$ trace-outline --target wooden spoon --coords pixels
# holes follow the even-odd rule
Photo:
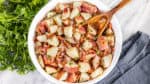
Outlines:
[[[122,0],[118,5],[111,10],[107,12],[101,12],[101,14],[95,16],[90,19],[86,22],[84,24],[94,25],[98,25],[99,29],[98,28],[99,31],[98,33],[100,37],[110,22],[112,18],[112,17],[115,13],[129,2],[132,0]]]
[[[103,31],[104,33],[104,31],[108,26],[111,20],[113,15],[120,9],[124,6],[129,2],[132,0],[122,0],[116,7],[111,10],[107,12],[103,12],[100,14],[95,16],[87,21],[86,24],[90,25],[94,25],[95,27],[95,24],[97,28],[98,26],[98,34],[97,41],[96,42],[100,50],[103,48],[101,47],[108,47],[104,44],[106,44],[104,40],[102,42],[102,36],[101,38]]]

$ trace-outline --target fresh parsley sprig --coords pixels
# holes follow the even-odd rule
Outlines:
[[[42,6],[48,2],[48,0],[0,0],[0,70],[4,70],[8,69],[13,70],[17,70],[18,73],[23,74],[27,73],[27,72],[35,70],[35,68],[32,63],[29,56],[27,46],[27,36],[29,27],[32,20],[35,15],[39,10]]]

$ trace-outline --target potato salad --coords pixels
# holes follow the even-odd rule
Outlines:
[[[115,43],[115,38],[111,23],[109,23],[109,24],[103,33],[99,38],[97,38],[99,34],[99,27],[98,29],[96,25],[90,25],[88,24],[83,26],[82,24],[94,16],[101,13],[101,12],[96,6],[86,2],[82,1],[74,1],[76,2],[66,3],[60,3],[56,5],[54,9],[49,11],[45,16],[38,24],[36,27],[34,42],[35,52],[36,55],[39,63],[46,73],[59,80],[71,83],[79,83],[88,81],[96,78],[103,75],[104,71],[110,66],[113,58],[113,55]],[[102,25],[103,25],[103,21],[100,21]],[[97,43],[98,41],[99,45]]]

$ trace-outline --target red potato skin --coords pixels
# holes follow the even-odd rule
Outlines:
[[[90,55],[91,57],[92,58],[96,56],[95,52],[96,53],[94,50],[87,50],[89,51],[84,52],[86,51],[81,51],[80,56],[80,60],[84,62],[87,62],[87,55]]]
[[[44,64],[47,65],[55,67],[58,67],[56,61],[55,63],[55,59],[48,59],[47,56],[43,55],[45,56],[43,56]]]
[[[47,33],[47,28],[46,21],[42,21],[38,26],[36,30],[37,33],[44,34],[46,31]]]
[[[98,46],[100,50],[105,50],[109,49],[109,46],[107,42],[106,41],[104,36],[100,36],[97,41]]]
[[[77,67],[66,67],[65,65],[64,70],[67,71],[69,73],[75,73],[79,71],[79,68]]]
[[[76,73],[73,73],[69,74],[69,75],[66,81],[67,82],[73,83],[77,81],[78,75]]]
[[[86,32],[86,28],[80,25],[79,24],[79,28],[78,26],[79,31],[81,34],[85,34]]]
[[[93,14],[94,12],[95,14],[98,10],[96,7],[87,3],[82,3],[81,10],[81,11]]]

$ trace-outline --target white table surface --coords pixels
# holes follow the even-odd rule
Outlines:
[[[128,5],[122,9],[117,13],[116,12],[116,16],[119,21],[121,25],[123,36],[124,41],[126,39],[137,31],[142,31],[148,34],[150,34],[150,15],[149,17],[150,13],[150,0],[132,0],[132,2]],[[25,75],[19,75],[14,71],[12,72],[7,70],[5,71],[0,72],[0,84],[53,84],[51,83],[47,80],[37,71],[31,72]],[[100,0],[102,1],[109,6],[112,7],[120,1],[121,0]],[[116,1],[118,2],[115,2]]]

